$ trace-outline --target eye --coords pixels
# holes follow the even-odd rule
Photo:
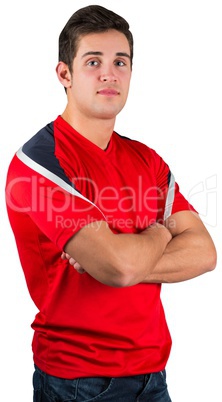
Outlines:
[[[120,66],[118,67],[122,67],[126,65],[126,64],[127,63],[122,60],[117,60],[116,62],[115,60],[115,65]]]
[[[99,65],[99,61],[97,60],[91,60],[87,62],[87,65],[90,66],[98,66]]]

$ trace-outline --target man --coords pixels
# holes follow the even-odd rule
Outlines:
[[[182,195],[168,166],[156,152],[144,144],[121,136],[114,131],[115,119],[124,106],[127,99],[132,70],[133,50],[133,38],[128,24],[123,18],[100,6],[89,6],[79,10],[70,18],[59,37],[59,62],[56,69],[58,78],[67,93],[67,105],[62,115],[42,129],[17,152],[9,167],[6,189],[8,213],[30,294],[39,311],[32,325],[34,330],[33,349],[35,368],[33,380],[35,402],[64,401],[123,401],[127,402],[146,401],[171,402],[167,389],[165,368],[171,350],[171,339],[160,298],[161,283],[172,283],[193,278],[214,269],[216,264],[216,251],[209,234],[194,209]]]

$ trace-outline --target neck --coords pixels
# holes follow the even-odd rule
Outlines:
[[[64,120],[83,136],[96,145],[102,149],[106,149],[112,135],[114,128],[115,118],[111,119],[107,119],[87,118],[87,116],[81,116],[76,113],[71,113],[67,107],[61,116]]]

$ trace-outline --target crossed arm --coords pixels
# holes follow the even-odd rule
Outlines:
[[[197,214],[189,211],[182,211],[175,214],[168,218],[164,225],[154,224],[138,234],[114,234],[109,228],[106,222],[102,221],[84,227],[72,237],[66,245],[62,258],[68,258],[71,264],[80,272],[86,272],[97,280],[110,286],[115,286],[119,287],[130,286],[140,283],[172,283],[187,280],[195,277],[214,269],[216,265],[216,250],[210,235]]]

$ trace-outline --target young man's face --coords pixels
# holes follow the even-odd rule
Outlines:
[[[128,93],[131,75],[130,47],[125,35],[115,30],[110,30],[103,33],[95,33],[86,35],[81,38],[76,56],[73,62],[72,84],[68,91],[68,100],[73,108],[73,112],[77,112],[89,118],[112,119],[119,113],[125,104]]]

